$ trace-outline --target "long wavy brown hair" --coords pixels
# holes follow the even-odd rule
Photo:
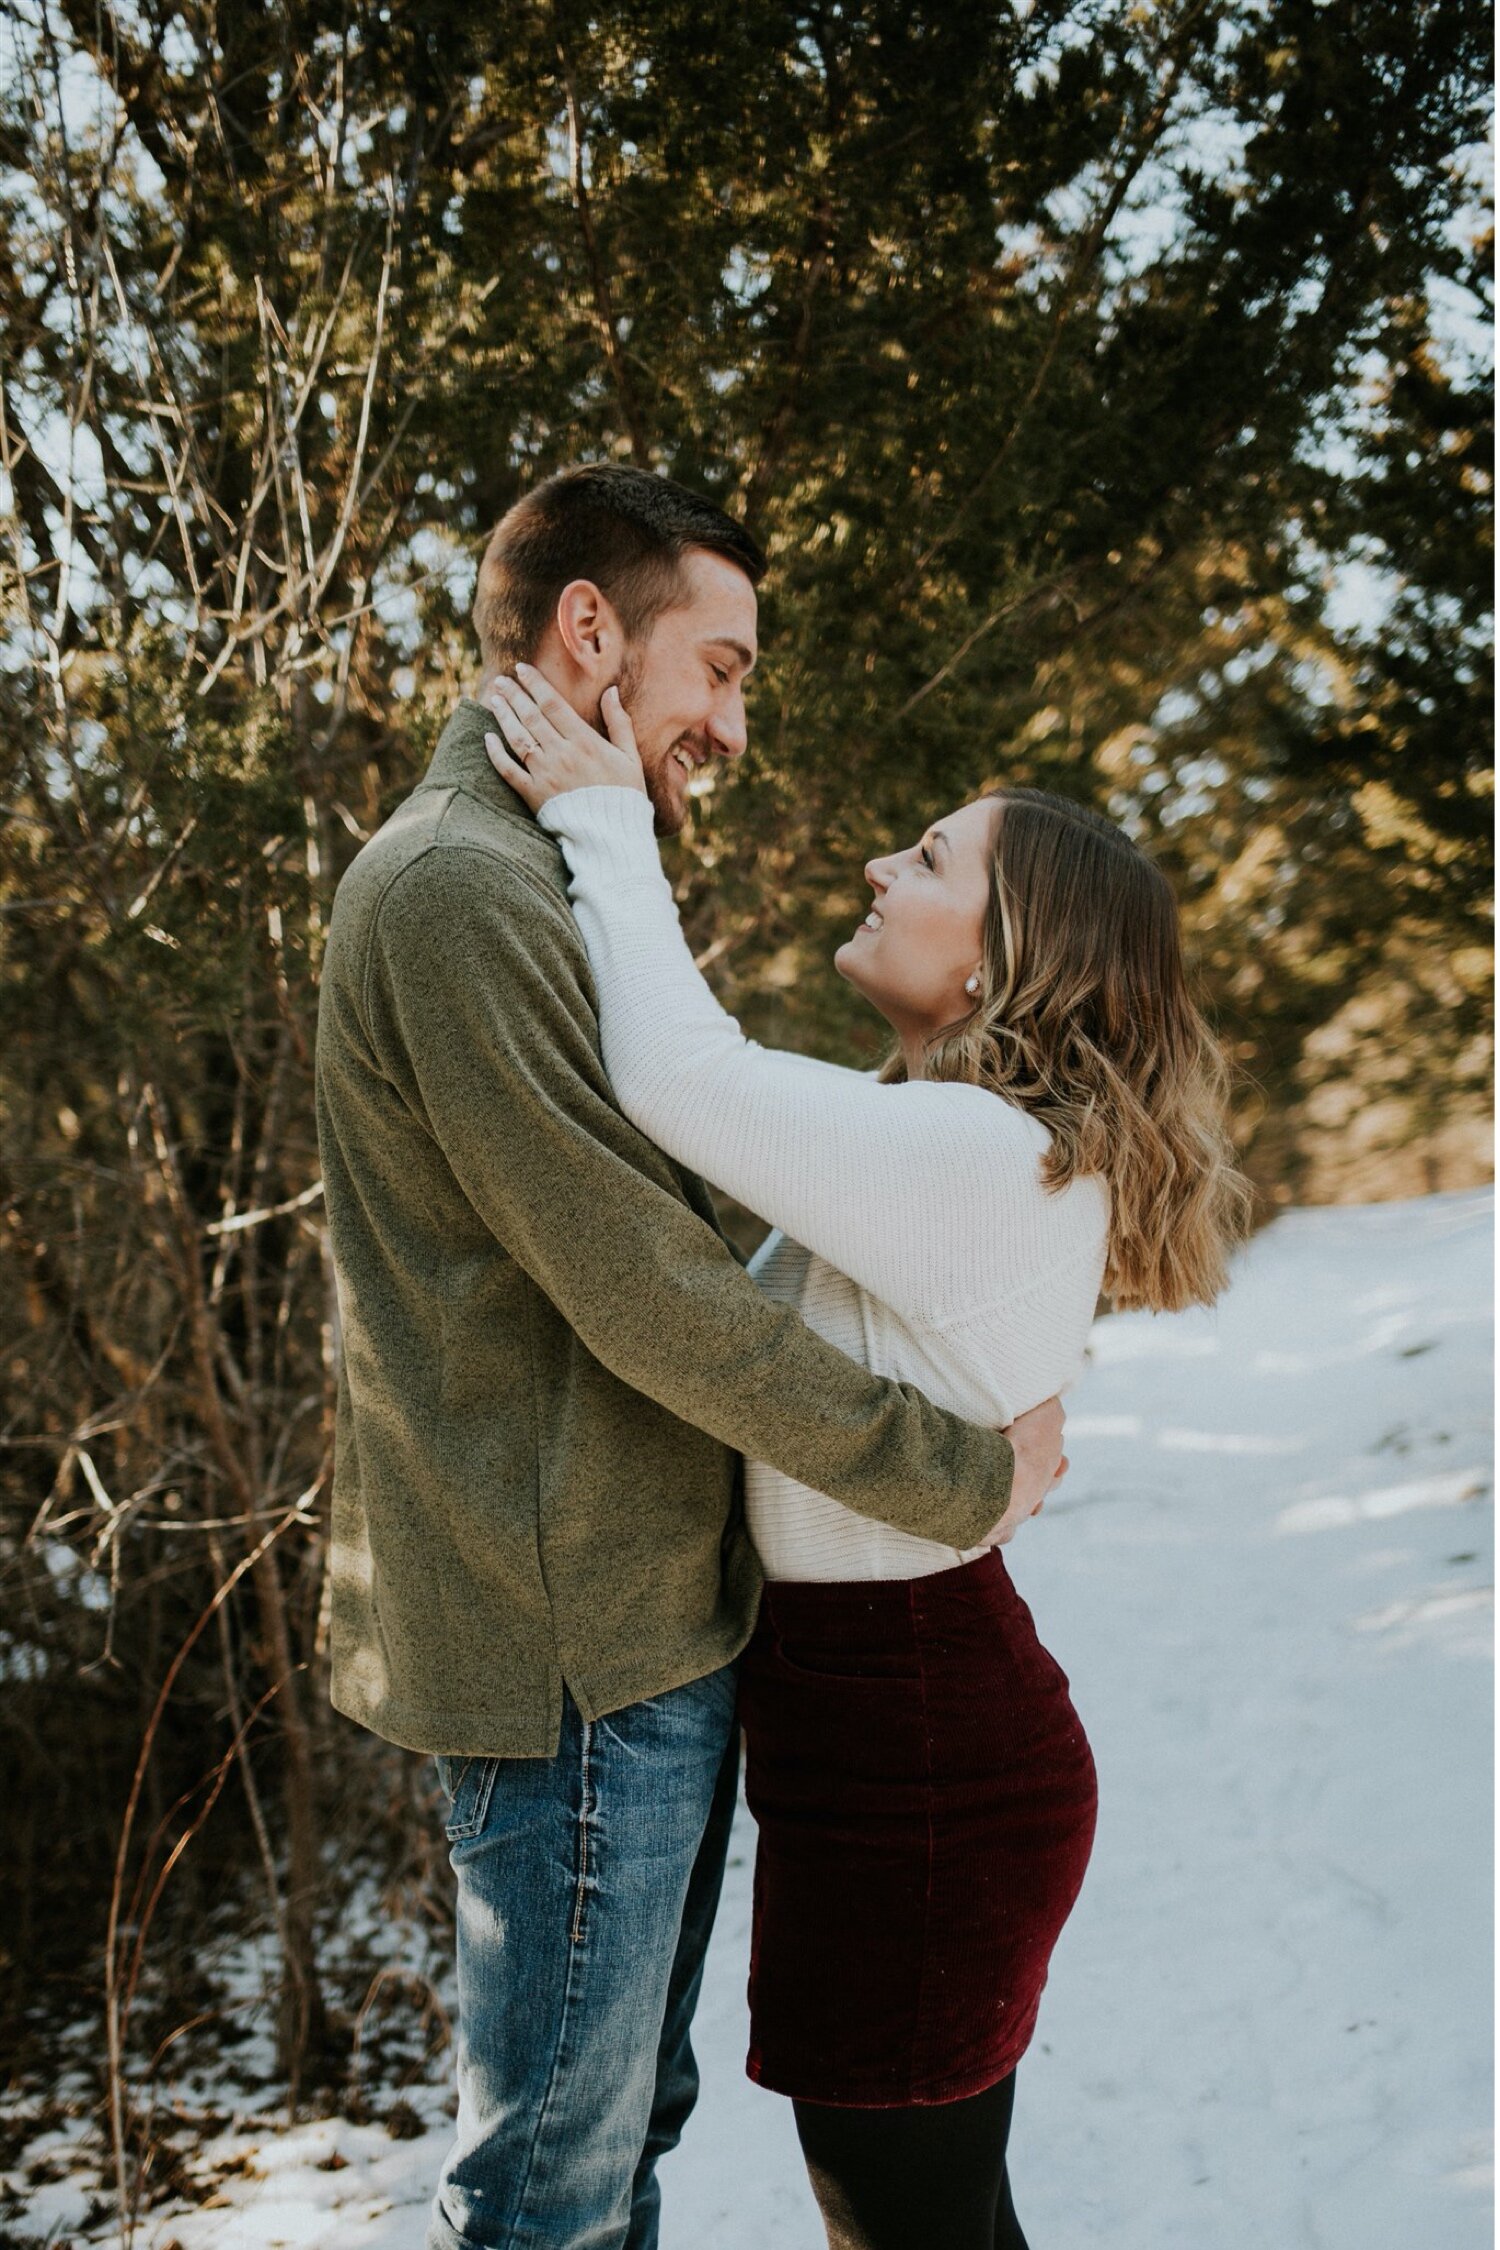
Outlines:
[[[1118,827],[1088,808],[1040,789],[1003,787],[989,794],[999,809],[991,860],[980,994],[970,1015],[937,1035],[927,1048],[926,1075],[984,1086],[1037,1117],[1052,1135],[1042,1174],[1049,1188],[1095,1173],[1107,1181],[1112,1204],[1105,1288],[1116,1306],[1168,1310],[1212,1302],[1226,1283],[1228,1253],[1247,1231],[1252,1191],[1236,1165],[1228,1128],[1229,1075],[1221,1050],[1188,991],[1176,901],[1164,874]],[[898,1053],[881,1073],[888,1082],[906,1075]]]

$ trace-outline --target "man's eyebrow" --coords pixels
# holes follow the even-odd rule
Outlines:
[[[751,650],[743,644],[727,636],[711,636],[706,645],[722,647],[731,651],[738,659],[746,676],[753,670],[756,660]]]

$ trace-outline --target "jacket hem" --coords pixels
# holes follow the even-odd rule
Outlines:
[[[637,1703],[688,1685],[734,1662],[748,1643],[755,1624],[755,1608],[749,1616],[724,1636],[721,1646],[708,1646],[674,1664],[645,1673],[592,1679],[586,1684],[559,1671],[549,1682],[550,1720],[530,1723],[518,1719],[515,1709],[453,1710],[365,1704],[333,1687],[329,1700],[340,1714],[394,1745],[417,1754],[480,1757],[549,1758],[556,1756],[560,1741],[562,1691],[565,1685],[583,1717],[592,1722]]]
[[[756,1620],[754,1613],[741,1628],[727,1637],[723,1652],[700,1655],[663,1673],[653,1674],[648,1682],[636,1680],[599,1684],[587,1691],[570,1679],[566,1684],[585,1720],[597,1721],[632,1705],[686,1686],[736,1662],[751,1638]]]

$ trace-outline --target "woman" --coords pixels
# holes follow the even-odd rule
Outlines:
[[[1078,1373],[1101,1283],[1118,1304],[1173,1308],[1214,1298],[1246,1204],[1225,1136],[1222,1064],[1186,989],[1175,906],[1165,879],[1116,827],[1088,811],[1037,791],[1008,788],[958,809],[910,848],[866,867],[875,901],[835,966],[890,1022],[900,1046],[879,1079],[747,1042],[693,967],[663,874],[630,723],[611,689],[597,735],[530,669],[496,688],[492,762],[562,845],[598,991],[604,1060],[625,1113],[659,1145],[775,1224],[752,1267],[761,1285],[851,1355],[975,1420],[1005,1424]],[[1024,2250],[1004,2157],[1017,2064],[1031,2037],[1051,1949],[1079,1890],[1093,1838],[1094,1764],[1067,1690],[995,1548],[960,1553],[869,1520],[753,1461],[746,1469],[746,1513],[768,1583],[740,1676],[748,1799],[759,1826],[751,1981],[751,2077],[789,2097],[833,2250]]]

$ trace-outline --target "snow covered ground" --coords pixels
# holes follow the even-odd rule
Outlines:
[[[1089,1880],[1055,1958],[1037,2041],[1021,2068],[1011,2158],[1017,2205],[1035,2250],[1105,2242],[1114,2250],[1480,2250],[1491,2231],[1490,1195],[1472,1192],[1397,1205],[1288,1212],[1253,1243],[1215,1313],[1102,1321],[1069,1411],[1070,1478],[1006,1554],[1045,1640],[1068,1672],[1101,1772],[1101,1820]],[[413,2095],[406,2138],[337,2120],[280,2129],[250,2118],[204,2153],[246,2160],[210,2207],[157,2210],[136,2237],[146,2250],[415,2250],[447,2130],[437,2098]],[[705,2091],[682,2148],[663,2166],[664,2250],[821,2250],[786,2105],[742,2078],[752,1830],[742,1820],[697,2022]],[[24,2225],[81,2241],[79,2190],[67,2177],[34,2191]]]

